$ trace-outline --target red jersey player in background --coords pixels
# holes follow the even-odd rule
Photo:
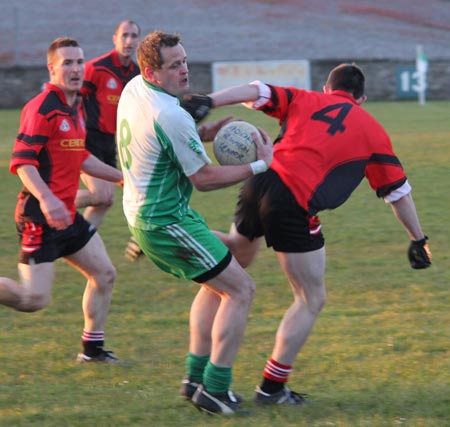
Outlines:
[[[286,386],[294,362],[311,331],[317,317],[326,301],[325,275],[325,249],[318,212],[336,208],[345,202],[365,176],[378,196],[391,206],[396,217],[404,227],[410,239],[408,255],[412,268],[425,268],[431,265],[431,254],[426,243],[427,238],[422,231],[411,195],[411,188],[401,165],[392,148],[390,138],[380,124],[360,106],[367,98],[364,94],[365,78],[360,68],[353,64],[341,64],[330,72],[323,93],[269,85],[259,82],[229,88],[209,95],[188,95],[182,105],[199,121],[208,108],[243,102],[247,107],[257,109],[279,120],[282,130],[275,141],[273,161],[268,171],[248,179],[241,190],[233,224],[229,234],[218,233],[242,265],[247,267],[255,256],[264,235],[267,245],[273,247],[294,294],[294,302],[287,310],[279,326],[272,354],[265,366],[262,383],[256,388],[255,401],[264,404],[301,404],[305,402],[304,395],[290,391]]]
[[[23,188],[19,195],[15,215],[16,224],[21,243],[21,249],[18,267],[20,282],[4,277],[0,277],[0,303],[22,312],[32,312],[42,309],[49,303],[54,277],[54,263],[56,259],[63,258],[86,277],[87,282],[83,297],[84,326],[82,338],[83,352],[78,354],[78,361],[83,362],[99,361],[116,363],[117,359],[111,351],[104,350],[104,329],[109,310],[116,272],[107,254],[102,240],[93,225],[89,224],[76,210],[75,200],[81,172],[112,182],[121,182],[123,177],[120,171],[103,163],[85,149],[85,121],[78,93],[82,85],[84,70],[84,54],[77,41],[69,38],[58,38],[48,47],[47,62],[50,78],[43,91],[25,105],[22,112],[18,135],[16,139],[10,164],[10,171],[18,175],[23,184]]]
[[[87,116],[86,121],[87,134],[86,139],[86,148],[99,159],[111,166],[116,167],[117,165],[115,136],[116,128],[117,105],[124,86],[134,77],[139,74],[139,68],[133,59],[139,42],[140,28],[134,21],[126,20],[120,22],[116,28],[112,37],[114,48],[108,53],[96,58],[92,59],[86,63],[84,79],[81,91]],[[83,215],[87,221],[99,228],[107,211],[114,202],[114,185],[106,181],[82,174],[81,178],[86,187],[85,189],[79,189],[76,200],[76,207],[81,208],[86,207]]]

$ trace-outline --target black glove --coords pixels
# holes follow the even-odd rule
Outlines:
[[[415,269],[422,269],[426,268],[430,266],[432,262],[432,255],[426,242],[428,239],[427,235],[423,239],[416,241],[411,241],[408,250],[408,258],[412,268]]]
[[[180,105],[188,112],[189,112],[194,119],[196,123],[197,123],[204,119],[208,114],[209,110],[213,108],[213,101],[209,96],[196,94],[189,94],[183,96],[182,100],[180,101]]]

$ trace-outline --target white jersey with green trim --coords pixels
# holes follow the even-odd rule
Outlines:
[[[179,99],[148,83],[139,75],[131,80],[126,86],[121,95],[117,115],[117,143],[120,162],[124,176],[123,203],[124,213],[130,225],[143,229],[150,229],[177,222],[185,215],[188,209],[193,186],[188,177],[205,165],[211,163],[197,132],[194,120],[179,104]]]

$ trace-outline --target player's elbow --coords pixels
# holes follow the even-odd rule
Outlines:
[[[214,170],[210,165],[205,165],[198,171],[194,174],[188,177],[193,185],[194,185],[195,189],[199,191],[204,192],[210,191],[218,188],[216,184],[215,173],[214,175]]]
[[[217,188],[218,187],[216,187],[210,183],[202,181],[198,182],[198,181],[194,183],[193,184],[196,189],[197,190],[201,192],[206,192],[211,191]]]

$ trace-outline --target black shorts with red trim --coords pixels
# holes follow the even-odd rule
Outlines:
[[[258,237],[264,236],[268,247],[272,247],[276,252],[309,252],[322,248],[324,244],[324,238],[321,231],[320,217],[309,215],[297,202],[290,190],[273,170],[269,169],[267,172],[253,176],[244,182],[240,192],[234,219],[238,232],[251,240]]]
[[[64,230],[56,230],[50,227],[46,224],[40,224],[27,221],[23,222],[17,222],[16,226],[20,239],[21,245],[21,249],[19,257],[19,263],[28,264],[32,263],[37,264],[48,262],[53,262],[59,258],[71,255],[83,248],[96,232],[96,227],[86,221],[82,215],[77,213],[74,220],[74,223]]]
[[[105,163],[113,167],[117,167],[117,161],[115,135],[110,134],[90,129],[88,129],[86,136],[86,149],[92,154]]]

